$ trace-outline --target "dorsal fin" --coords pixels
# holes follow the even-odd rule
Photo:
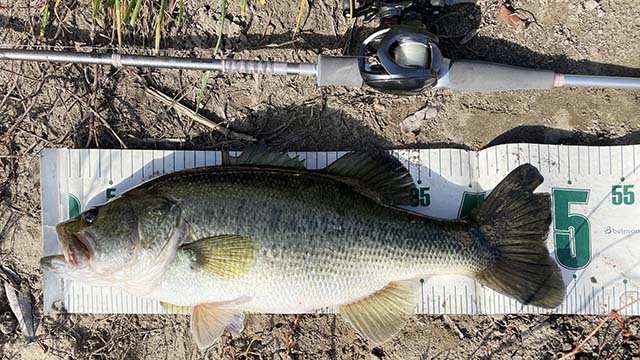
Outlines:
[[[321,171],[325,173],[337,176],[360,192],[379,201],[389,205],[410,205],[413,201],[415,194],[415,185],[409,171],[401,164],[399,160],[384,152],[352,152],[343,156]]]
[[[305,169],[304,160],[299,159],[298,157],[292,158],[286,153],[269,149],[267,146],[263,145],[249,144],[242,152],[240,156],[234,157],[227,151],[222,151],[222,165],[248,165],[269,166],[284,167],[298,169]]]
[[[357,151],[344,155],[327,167],[317,171],[335,177],[340,181],[352,186],[355,190],[381,203],[389,205],[409,205],[414,202],[416,191],[415,185],[409,171],[401,164],[399,160],[385,152],[380,151],[374,152]],[[231,156],[229,152],[222,152],[222,165],[249,165],[282,167],[301,170],[305,169],[304,160],[289,157],[287,153],[273,150],[264,145],[257,145],[253,144],[246,147],[238,157]]]

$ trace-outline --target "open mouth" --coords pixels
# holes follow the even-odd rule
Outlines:
[[[85,237],[78,234],[67,231],[64,227],[60,226],[57,229],[58,235],[62,248],[63,254],[67,262],[76,267],[84,265],[92,257],[93,253],[92,248],[89,242]]]

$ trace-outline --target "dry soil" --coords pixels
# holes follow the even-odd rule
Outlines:
[[[165,106],[145,92],[152,87],[194,109],[202,73],[191,71],[159,70],[119,70],[109,67],[0,62],[0,262],[21,274],[32,292],[38,341],[28,344],[12,329],[8,304],[0,295],[0,359],[78,358],[185,359],[210,358],[237,359],[251,358],[424,359],[554,359],[567,352],[598,324],[602,317],[501,315],[497,316],[415,316],[398,336],[382,347],[371,347],[335,315],[250,315],[241,338],[227,338],[204,355],[194,348],[185,316],[73,315],[50,317],[42,315],[42,275],[38,267],[41,249],[38,153],[45,147],[200,149],[241,148],[244,142],[233,134],[216,132]],[[339,150],[373,148],[461,147],[475,149],[506,142],[530,142],[576,144],[636,144],[640,139],[640,91],[558,89],[551,91],[519,91],[495,94],[459,94],[444,90],[413,96],[381,94],[368,89],[318,88],[309,78],[211,74],[200,113],[234,132],[250,135],[273,147],[290,150]],[[634,0],[514,0],[514,6],[528,10],[527,16],[538,21],[525,31],[510,29],[495,19],[499,1],[481,0],[429,25],[430,30],[441,36],[444,53],[455,58],[479,59],[579,74],[640,76],[640,5]],[[291,1],[268,0],[266,6],[252,0],[246,17],[240,16],[240,2],[229,3],[222,56],[234,58],[314,62],[318,54],[342,54],[350,24],[341,17],[341,0],[311,0],[300,34],[293,34],[298,4]],[[0,45],[7,47],[45,47],[61,49],[97,47],[107,51],[116,45],[110,14],[103,9],[93,25],[88,1],[63,0],[40,38],[42,0],[0,0]],[[162,45],[164,55],[211,57],[221,8],[217,1],[186,0],[185,23],[178,27],[176,10],[166,17]],[[616,324],[606,327],[585,346],[581,359],[629,359],[640,356],[639,344],[622,339]],[[146,10],[135,28],[126,27],[123,53],[150,53],[156,11]],[[437,108],[437,116],[421,125],[414,138],[401,135],[401,120],[427,106]],[[355,53],[358,44],[376,25],[358,23],[347,53]],[[640,320],[626,319],[628,330],[639,332]],[[475,28],[480,30],[474,38],[461,45],[462,38]],[[158,7],[159,1],[145,1],[145,8]]]

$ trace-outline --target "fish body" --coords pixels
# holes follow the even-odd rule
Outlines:
[[[157,300],[172,306],[192,308],[192,332],[199,347],[212,345],[225,329],[235,333],[242,330],[242,312],[299,313],[325,308],[335,309],[363,335],[376,343],[385,341],[398,331],[415,308],[419,279],[442,274],[464,274],[522,302],[554,308],[562,301],[565,291],[557,268],[544,244],[550,219],[548,194],[532,194],[542,180],[536,169],[528,165],[515,170],[467,221],[441,221],[396,207],[408,203],[414,184],[406,169],[390,158],[358,153],[348,154],[323,171],[308,171],[290,158],[249,149],[233,164],[184,171],[166,175],[142,184],[103,206],[88,211],[57,227],[64,258],[46,258],[42,263],[65,276],[94,285],[116,286],[133,294]]]
[[[256,258],[251,270],[236,278],[225,280],[211,273],[193,268],[193,261],[188,251],[180,252],[166,271],[166,275],[151,296],[159,300],[178,305],[192,305],[213,301],[226,301],[246,295],[252,300],[241,306],[246,310],[276,313],[306,312],[348,302],[372,293],[393,281],[416,278],[429,274],[472,273],[482,271],[490,262],[490,253],[485,243],[472,241],[471,227],[461,223],[437,221],[396,208],[378,205],[375,200],[351,190],[348,185],[314,173],[266,170],[237,167],[232,169],[203,169],[165,179],[144,189],[152,196],[170,196],[177,200],[191,231],[181,243],[228,234],[243,234],[255,240]]]

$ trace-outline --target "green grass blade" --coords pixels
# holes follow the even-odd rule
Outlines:
[[[241,0],[241,16],[246,16],[246,12],[247,0]]]
[[[133,13],[131,14],[130,25],[135,25],[135,23],[138,17],[143,0],[137,0],[137,1],[133,10]]]
[[[219,23],[219,33],[213,55],[215,59],[216,55],[217,56],[221,46],[224,29],[225,20],[226,16],[226,0],[221,0],[221,17]],[[207,84],[210,77],[210,71],[206,71],[201,80],[200,88],[198,93],[196,105],[196,112],[200,111],[202,101]]]
[[[42,24],[40,30],[40,35],[39,33],[40,38],[44,38],[45,34],[45,31],[49,21],[50,13],[50,5],[49,1],[46,1],[42,11],[43,12],[42,19]]]
[[[130,18],[135,5],[136,5],[137,2],[133,0],[130,0],[126,7],[125,12],[123,16],[123,22],[127,23],[128,22],[130,21]]]
[[[93,10],[92,17],[95,19],[97,17],[99,9],[101,4],[101,0],[93,0],[92,3],[92,12]]]
[[[115,13],[116,27],[118,42],[118,46],[122,48],[122,28],[121,7],[121,0],[115,0]]]
[[[161,4],[160,11],[158,16],[158,20],[156,25],[155,44],[155,56],[159,55],[160,44],[161,36],[162,25],[166,8],[166,1],[168,0],[161,0]]]
[[[203,76],[201,80],[200,87],[197,98],[196,109],[196,113],[198,113],[202,105],[202,102],[204,95],[205,90],[210,77],[210,71],[206,71]]]
[[[295,36],[299,31],[302,20],[305,10],[307,4],[307,0],[300,0],[299,10],[293,36],[295,37]]]
[[[184,12],[184,0],[179,0],[179,6],[178,25],[180,28],[183,24]]]
[[[218,37],[214,51],[214,57],[217,56],[217,55],[220,50],[222,40],[224,31],[225,20],[226,16],[226,0],[221,0],[221,17],[219,23],[219,33]]]

